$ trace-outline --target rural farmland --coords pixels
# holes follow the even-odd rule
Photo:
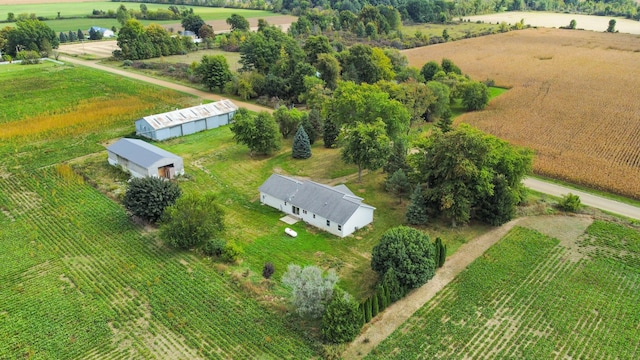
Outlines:
[[[366,358],[372,359],[445,358],[540,359],[637,359],[640,354],[639,326],[637,305],[640,300],[640,238],[637,231],[617,225],[584,218],[566,218],[558,217],[544,220],[524,221],[471,265],[453,282],[417,312]]]
[[[450,359],[636,359],[640,357],[640,224],[580,205],[580,197],[569,194],[562,199],[521,187],[521,180],[531,173],[533,153],[469,127],[467,122],[513,143],[534,149],[536,172],[640,199],[640,151],[636,151],[639,106],[629,99],[637,98],[638,35],[546,29],[526,29],[406,51],[378,48],[394,38],[398,47],[450,40],[493,25],[472,23],[449,36],[442,26],[434,36],[413,29],[401,36],[401,13],[390,6],[366,7],[360,14],[286,8],[297,5],[282,3],[284,12],[301,15],[288,34],[265,24],[253,34],[244,18],[232,17],[234,31],[217,39],[200,20],[192,23],[211,51],[195,51],[193,39],[127,20],[120,31],[122,54],[95,62],[80,42],[82,60],[66,55],[40,64],[55,40],[45,28],[43,41],[28,40],[28,25],[44,27],[37,19],[18,21],[19,27],[0,32],[4,52],[17,53],[0,67],[0,288],[0,359],[392,359],[437,358]],[[158,60],[167,73],[138,72],[149,58]],[[235,103],[214,109],[203,102],[227,96]],[[243,57],[241,73],[229,72],[227,62]],[[118,2],[86,2],[82,6],[119,6]],[[106,57],[110,51],[106,42],[92,41]],[[406,67],[407,61],[418,68],[430,60],[438,61],[421,71]],[[199,20],[184,6],[181,19]],[[361,18],[371,11],[379,14],[366,24]],[[234,10],[206,8],[209,15]],[[344,32],[331,30],[337,18]],[[226,58],[222,49],[241,50]],[[73,2],[54,3],[72,10]],[[35,51],[19,51],[24,42]],[[184,109],[200,103],[199,111]],[[140,174],[160,176],[131,179]]]
[[[640,113],[640,103],[632,100],[640,96],[636,77],[631,75],[640,72],[640,46],[637,35],[601,33],[552,29],[529,29],[403,51],[413,66],[421,66],[426,61],[450,58],[473,78],[494,80],[497,85],[511,89],[491,102],[486,110],[462,115],[456,121],[470,124],[515,144],[532,148],[535,152],[534,171],[539,174],[640,199],[640,153],[637,146],[640,124],[637,120]]]

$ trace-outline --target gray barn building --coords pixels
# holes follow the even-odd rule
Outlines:
[[[134,177],[145,177],[149,176],[160,177],[171,179],[178,175],[184,175],[184,167],[182,158],[163,149],[159,148],[144,141],[136,139],[122,138],[107,148],[108,156],[108,162],[114,166],[119,166],[130,173]]]
[[[227,98],[213,103],[205,104],[192,107],[144,117],[135,122],[136,130],[136,134],[158,141],[190,134],[210,129],[229,124],[234,115],[239,108]]]

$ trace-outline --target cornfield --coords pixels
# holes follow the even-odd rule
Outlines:
[[[640,44],[636,35],[602,33],[551,29],[532,29],[478,38],[405,51],[411,65],[420,67],[429,60],[451,59],[473,78],[478,80],[493,79],[497,84],[511,89],[491,102],[486,110],[462,115],[457,121],[466,122],[515,144],[531,148],[535,151],[534,170],[537,174],[553,177],[594,188],[640,199],[640,149],[637,145],[637,139],[640,134],[640,85],[635,74],[640,73]]]

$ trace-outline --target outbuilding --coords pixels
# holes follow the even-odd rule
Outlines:
[[[123,138],[114,143],[107,148],[109,164],[120,167],[129,172],[134,177],[145,177],[150,176],[171,179],[178,175],[184,175],[184,170],[183,159],[177,155],[138,139]]]
[[[261,203],[271,206],[291,216],[296,217],[309,224],[340,237],[348,236],[357,230],[366,226],[372,222],[375,208],[362,202],[363,198],[357,196],[344,185],[338,185],[333,187],[307,180],[303,181],[277,174],[272,174],[259,188]]]
[[[111,30],[109,29],[96,26],[92,26],[87,32],[88,33],[92,30],[96,32],[100,32],[101,33],[103,38],[111,38],[115,37],[115,33]]]
[[[210,129],[229,124],[238,108],[234,103],[227,99],[183,109],[178,109],[168,112],[160,114],[146,116],[140,119],[135,122],[136,134],[142,136],[158,141],[190,134]]]

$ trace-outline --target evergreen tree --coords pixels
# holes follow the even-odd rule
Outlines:
[[[446,108],[443,112],[443,113],[440,119],[436,122],[436,126],[444,133],[446,133],[452,130],[453,121],[451,112],[449,108]]]
[[[398,199],[398,203],[402,203],[402,199],[410,192],[410,184],[407,177],[405,173],[402,169],[398,169],[386,180],[385,185],[385,190],[395,195]]]
[[[77,32],[77,39],[80,40],[84,40],[85,38],[85,36],[81,29],[78,29]]]
[[[60,43],[64,43],[68,42],[68,38],[66,34],[64,32],[60,32],[59,36],[60,40]]]
[[[68,34],[68,38],[70,42],[74,42],[78,40],[77,35],[77,33],[72,31],[69,31]]]
[[[336,143],[336,140],[339,134],[339,130],[335,123],[328,119],[326,119],[324,124],[323,133],[323,140],[325,148],[333,148]]]
[[[402,298],[405,294],[406,290],[402,286],[399,281],[393,268],[390,268],[383,277],[382,281],[382,285],[386,288],[388,295],[389,300],[389,304],[390,304]]]
[[[425,224],[428,220],[427,212],[424,194],[421,185],[417,185],[411,197],[411,204],[407,207],[406,219],[409,224],[416,225],[421,225]]]
[[[332,299],[327,306],[324,314],[322,318],[322,327],[321,331],[325,340],[332,343],[344,343],[352,341],[358,334],[363,324],[363,315],[358,305],[349,294],[335,287]]]
[[[316,109],[312,109],[307,116],[305,116],[302,122],[304,129],[308,136],[310,144],[313,145],[315,141],[319,136],[322,129],[320,123],[320,112]]]
[[[371,299],[369,298],[364,302],[365,318],[365,323],[367,323],[371,321],[372,316],[372,312]]]
[[[380,311],[379,306],[379,301],[376,293],[375,293],[371,296],[372,302],[372,317],[375,317],[379,312]]]
[[[435,239],[434,246],[435,253],[434,258],[436,259],[436,263],[437,267],[439,267],[440,255],[442,244],[441,238],[439,237],[438,237]]]
[[[301,123],[294,137],[292,153],[293,158],[298,159],[307,159],[311,156],[311,152],[310,141],[308,136],[304,128]]]
[[[406,173],[408,172],[409,168],[406,161],[407,151],[407,144],[403,141],[394,141],[391,153],[386,163],[383,167],[383,171],[388,174],[394,174],[398,169],[402,169]]]

